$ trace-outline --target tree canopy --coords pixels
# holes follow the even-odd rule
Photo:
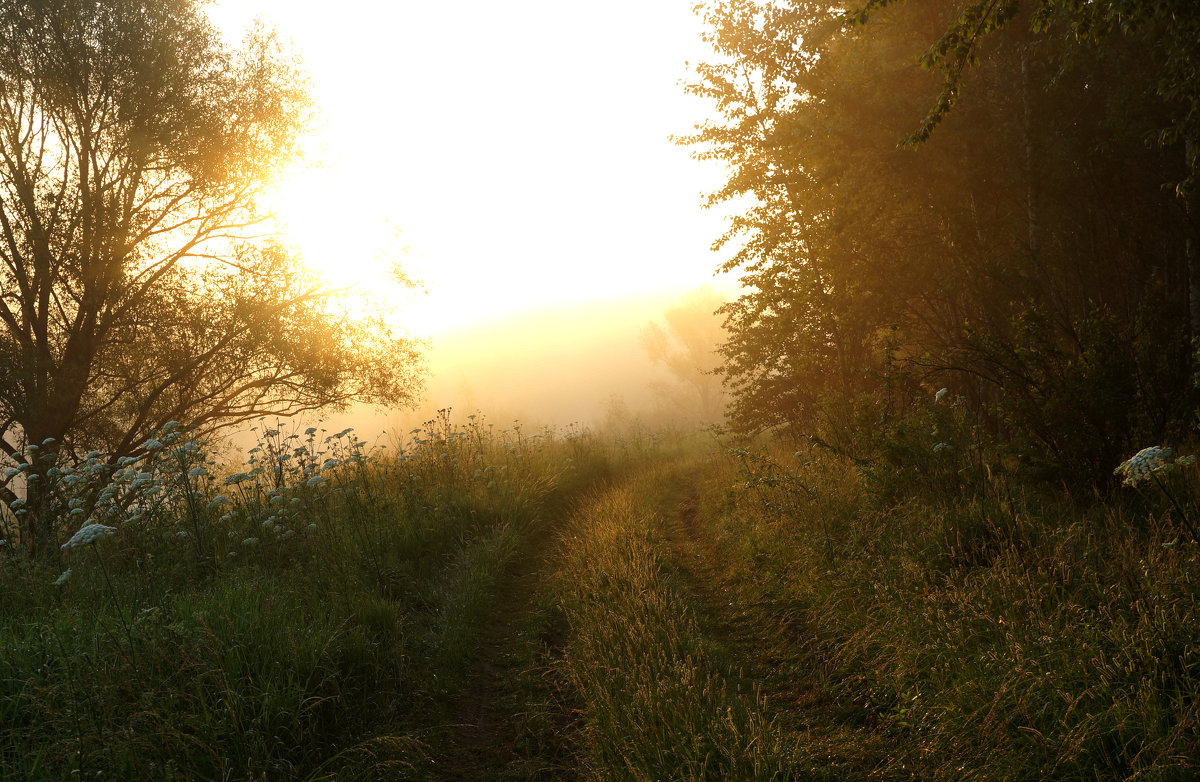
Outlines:
[[[311,111],[306,79],[297,61],[269,30],[253,28],[238,49],[226,45],[197,0],[4,0],[0,5],[0,427],[7,453],[45,442],[42,459],[97,449],[117,457],[138,452],[147,435],[171,420],[206,430],[273,413],[285,415],[356,400],[395,404],[410,397],[417,354],[413,342],[392,335],[386,323],[355,320],[339,312],[326,288],[305,272],[295,255],[265,233],[262,195],[293,154]]]
[[[716,246],[734,248],[724,270],[740,269],[748,292],[725,307],[730,338],[723,349],[735,427],[748,432],[782,426],[802,429],[863,398],[878,410],[946,384],[965,397],[1022,458],[1077,475],[1107,475],[1123,450],[1182,431],[1194,409],[1188,298],[1196,217],[1173,187],[1188,180],[1193,159],[1186,155],[1187,95],[1198,79],[1178,73],[1172,42],[1165,53],[1147,46],[1156,34],[1184,46],[1155,21],[1083,35],[1101,3],[1042,3],[1032,14],[1015,3],[924,0],[870,3],[856,16],[821,3],[717,0],[701,6],[715,57],[699,67],[689,91],[712,99],[720,115],[681,140],[702,157],[725,161],[731,175],[712,203],[750,196],[750,204]],[[969,27],[976,32],[968,52],[946,43]]]

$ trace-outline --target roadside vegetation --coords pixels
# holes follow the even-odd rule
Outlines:
[[[498,430],[475,418],[456,428],[444,417],[417,431],[400,450],[370,449],[352,435],[261,423],[258,442],[239,471],[224,470],[183,427],[169,426],[146,446],[146,460],[128,460],[107,480],[98,454],[86,466],[54,472],[65,544],[55,562],[0,555],[5,598],[0,607],[0,764],[12,778],[292,779],[391,774],[425,768],[445,742],[450,709],[468,674],[469,660],[496,586],[532,529],[575,492],[610,473],[608,450],[588,434]]]
[[[57,561],[4,556],[5,596],[0,616],[0,762],[19,778],[266,779],[998,779],[1191,778],[1200,756],[1196,575],[1200,558],[1190,525],[1200,514],[1199,476],[1191,459],[1153,450],[1126,464],[1110,494],[1075,497],[1059,487],[1030,483],[972,426],[962,401],[944,393],[877,420],[857,409],[858,425],[802,441],[727,442],[712,433],[601,437],[584,430],[531,432],[442,416],[410,434],[403,446],[370,449],[352,435],[261,423],[260,441],[237,471],[225,468],[183,428],[170,426],[103,483],[86,466],[55,472],[64,546]]]

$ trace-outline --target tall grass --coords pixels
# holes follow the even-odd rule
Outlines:
[[[848,704],[858,708],[865,733],[890,737],[886,752],[863,742],[858,751],[876,775],[933,779],[1191,779],[1200,773],[1200,551],[1177,514],[1199,514],[1200,477],[1190,465],[1168,476],[1181,502],[1172,504],[1160,492],[1123,490],[1079,501],[1053,487],[1031,488],[967,432],[951,430],[953,412],[919,410],[880,441],[859,443],[853,458],[818,448],[789,452],[777,447],[732,450],[704,491],[705,534],[719,543],[725,571],[759,607],[764,622],[787,619],[815,686],[814,702],[826,709]]]
[[[444,716],[463,678],[481,616],[491,607],[492,589],[523,538],[546,511],[609,471],[608,457],[586,434],[498,430],[475,418],[456,426],[445,413],[391,451],[370,451],[349,432],[335,434],[265,425],[246,465],[224,469],[201,443],[176,426],[158,436],[146,459],[109,466],[100,454],[57,475],[82,476],[57,487],[64,539],[86,519],[112,525],[116,532],[85,546],[64,549],[63,563],[50,565],[11,555],[0,560],[6,598],[0,605],[0,768],[12,778],[247,779],[390,778],[422,772],[444,738]]]
[[[750,685],[741,684],[700,630],[692,601],[675,571],[665,529],[670,522],[654,498],[683,479],[681,468],[659,466],[634,481],[603,491],[584,503],[563,540],[562,566],[553,585],[571,631],[561,669],[581,704],[582,733],[579,752],[586,773],[596,779],[784,779],[798,760],[782,740],[776,726],[763,716],[763,703]]]

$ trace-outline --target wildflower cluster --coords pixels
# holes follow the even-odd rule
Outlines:
[[[82,527],[65,543],[60,547],[64,550],[93,544],[103,537],[115,534],[116,530],[114,527],[104,525],[96,523],[91,523]]]
[[[345,492],[340,477],[350,470],[361,469],[371,462],[365,443],[357,438],[350,428],[322,437],[324,430],[310,426],[302,432],[287,429],[278,421],[255,429],[259,442],[249,450],[245,470],[232,473],[222,480],[221,491],[209,500],[209,509],[220,514],[218,520],[227,531],[227,537],[247,550],[271,543],[284,543],[299,535],[314,535],[321,529],[314,519],[329,517],[328,498]],[[236,549],[229,552],[229,556],[237,556]]]
[[[1195,455],[1182,456],[1172,462],[1171,458],[1173,454],[1172,449],[1159,446],[1153,446],[1143,449],[1114,469],[1114,475],[1122,477],[1122,485],[1135,486],[1151,479],[1152,477],[1195,462]]]
[[[364,445],[347,429],[319,440],[315,426],[301,434],[285,432],[281,424],[264,427],[243,471],[223,477],[208,443],[196,437],[193,429],[171,421],[142,444],[138,455],[110,458],[94,450],[73,463],[51,438],[11,455],[16,466],[1,474],[6,485],[24,480],[26,487],[44,482],[39,513],[57,523],[56,533],[68,539],[64,550],[88,544],[135,524],[140,531],[153,531],[168,543],[193,548],[198,556],[207,557],[218,530],[253,547],[259,534],[268,533],[271,540],[285,541],[300,533],[315,533],[311,505],[336,490],[337,471],[365,463]],[[9,506],[18,519],[31,512],[26,499],[17,498]]]

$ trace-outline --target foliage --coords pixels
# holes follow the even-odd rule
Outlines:
[[[296,258],[275,243],[252,240],[263,217],[258,196],[292,156],[309,112],[306,82],[293,57],[264,29],[252,29],[241,49],[230,50],[194,0],[108,2],[23,0],[0,5],[0,377],[0,428],[6,453],[53,439],[33,468],[43,477],[59,448],[75,457],[99,449],[115,458],[136,454],[151,431],[174,419],[207,431],[270,413],[288,414],[356,399],[394,403],[408,399],[414,355],[412,344],[393,337],[381,323],[354,323],[338,315],[329,293],[301,271]],[[35,520],[48,512],[35,492],[24,534],[27,545],[51,552],[55,544]]]
[[[747,434],[775,428],[814,432],[825,426],[835,398],[875,397],[885,408],[944,385],[954,389],[991,429],[1031,460],[1060,464],[1083,481],[1105,480],[1113,457],[1134,442],[1173,436],[1186,426],[1197,400],[1190,373],[1188,276],[1193,268],[1190,217],[1164,184],[1186,176],[1178,144],[1159,148],[1144,141],[1171,120],[1175,108],[1154,91],[1156,72],[1138,39],[1116,36],[1097,48],[1011,26],[979,40],[980,63],[961,79],[970,94],[918,150],[896,145],[938,93],[938,77],[918,65],[918,56],[960,10],[950,1],[872,6],[872,23],[848,26],[838,10],[812,2],[766,3],[715,0],[701,7],[715,58],[701,65],[688,91],[712,100],[720,115],[681,139],[699,158],[725,161],[731,176],[709,203],[745,198],[748,206],[715,246],[734,248],[722,269],[741,268],[745,293],[724,308],[730,338],[722,349],[734,430]]]
[[[1164,146],[1185,146],[1187,171],[1179,188],[1191,189],[1200,161],[1200,81],[1193,66],[1200,50],[1200,10],[1189,0],[1039,0],[1029,3],[1028,24],[1033,31],[1101,48],[1112,45],[1115,38],[1124,37],[1148,44],[1141,49],[1152,84],[1160,97],[1174,108],[1171,115],[1155,133],[1155,142]],[[917,131],[905,140],[911,143],[923,143],[954,108],[966,78],[966,68],[978,65],[987,37],[1000,31],[1022,12],[1020,0],[974,0],[963,5],[958,16],[921,57],[922,64],[945,75],[942,90]],[[863,24],[878,10],[893,4],[898,0],[870,0],[845,15],[852,23]]]

